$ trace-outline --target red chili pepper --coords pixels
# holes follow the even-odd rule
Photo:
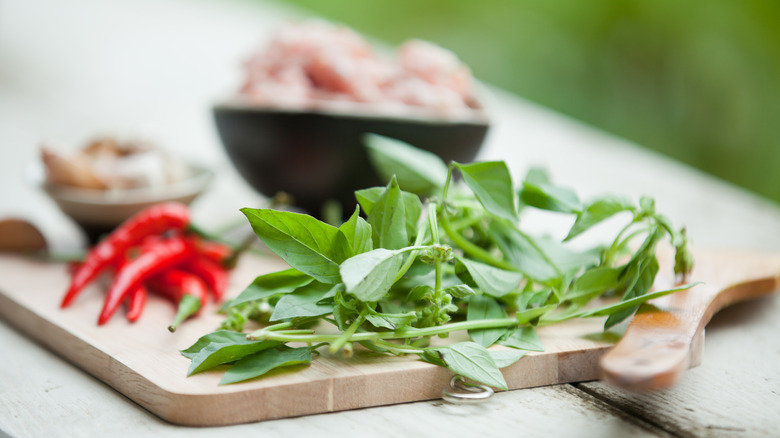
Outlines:
[[[222,301],[228,286],[228,273],[223,267],[207,258],[198,256],[191,259],[181,267],[186,271],[196,275],[206,284],[211,291],[214,297],[214,301],[218,302]]]
[[[197,314],[205,304],[208,298],[208,292],[206,284],[196,275],[176,269],[170,269],[159,273],[150,278],[148,284],[153,291],[158,292],[172,300],[177,306],[177,312],[172,324],[168,327],[169,331],[174,332],[180,323],[189,317]]]
[[[126,315],[127,319],[131,322],[135,322],[140,316],[145,306],[148,293],[146,287],[142,284],[135,287],[130,293],[128,311]]]
[[[107,294],[104,305],[98,320],[98,325],[102,325],[109,320],[121,303],[134,288],[150,277],[171,267],[188,261],[194,254],[189,241],[181,236],[174,236],[155,245],[142,248],[141,254],[135,259],[127,263],[117,274]]]
[[[145,306],[148,293],[147,288],[142,284],[140,284],[132,289],[128,298],[128,310],[126,316],[129,322],[135,322],[140,316]],[[115,262],[115,274],[131,261],[131,251],[128,251],[124,258]],[[137,253],[133,255],[137,257]],[[146,239],[145,242],[150,239]]]
[[[82,261],[69,261],[66,266],[66,270],[68,274],[73,275],[80,267],[83,263]]]
[[[126,252],[131,247],[141,242],[145,237],[156,234],[160,234],[171,229],[178,230],[184,229],[189,223],[189,210],[186,205],[178,203],[160,203],[143,210],[122,224],[90,250],[85,259],[72,276],[71,283],[61,303],[62,308],[67,307],[84,287]]]
[[[228,246],[224,244],[206,239],[193,235],[191,238],[196,252],[201,256],[206,258],[217,264],[223,264],[232,254],[233,250]]]

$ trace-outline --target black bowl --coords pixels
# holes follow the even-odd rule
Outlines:
[[[217,128],[225,149],[236,169],[248,183],[263,195],[271,197],[282,191],[291,195],[296,206],[315,216],[321,216],[325,203],[337,200],[346,215],[352,212],[356,203],[354,190],[385,184],[371,166],[363,140],[364,133],[373,133],[397,139],[438,155],[446,162],[452,161],[468,162],[474,159],[485,139],[489,125],[484,113],[475,111],[479,116],[457,119],[439,119],[325,110],[299,111],[236,105],[218,105],[213,109]]]

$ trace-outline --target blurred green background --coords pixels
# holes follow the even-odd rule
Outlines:
[[[476,78],[680,160],[742,186],[780,203],[780,1],[693,0],[685,2],[673,0],[635,1],[608,0],[564,1],[495,0],[484,2],[469,0],[382,0],[358,1],[276,0],[304,7],[316,15],[347,25],[372,38],[396,45],[412,37],[432,41],[455,52],[472,70]]]

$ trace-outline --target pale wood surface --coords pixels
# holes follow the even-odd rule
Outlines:
[[[237,87],[239,63],[243,55],[278,24],[301,13],[264,2],[193,0],[69,0],[13,0],[0,3],[0,121],[0,215],[30,218],[57,250],[78,246],[77,231],[42,193],[23,183],[23,167],[35,158],[39,141],[48,140],[74,145],[97,133],[142,135],[210,165],[218,172],[213,189],[194,204],[196,220],[207,227],[240,218],[237,209],[262,201],[233,172],[221,151],[208,109],[212,102]],[[246,434],[269,436],[334,436],[419,436],[432,429],[453,435],[540,436],[772,436],[779,427],[778,410],[780,347],[780,299],[773,297],[723,310],[707,328],[703,365],[687,372],[676,388],[651,395],[629,396],[600,383],[578,384],[576,391],[565,385],[501,393],[480,409],[462,411],[431,401],[235,426],[204,429],[172,426],[1,321],[0,331],[0,430],[15,437],[62,436],[220,436]],[[480,158],[505,159],[517,177],[533,165],[547,166],[556,180],[574,187],[586,197],[605,192],[655,196],[658,207],[676,223],[687,225],[692,241],[699,246],[780,251],[780,210],[778,206],[703,174],[510,95],[493,90],[494,124]],[[545,217],[527,219],[527,224],[558,232],[571,224],[567,219]],[[578,389],[598,395],[596,400]]]

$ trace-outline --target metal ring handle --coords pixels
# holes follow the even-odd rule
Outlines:
[[[449,388],[444,388],[442,398],[446,401],[455,404],[478,403],[483,402],[493,396],[494,392],[493,389],[485,385],[468,382],[463,376],[457,375],[450,379]]]

